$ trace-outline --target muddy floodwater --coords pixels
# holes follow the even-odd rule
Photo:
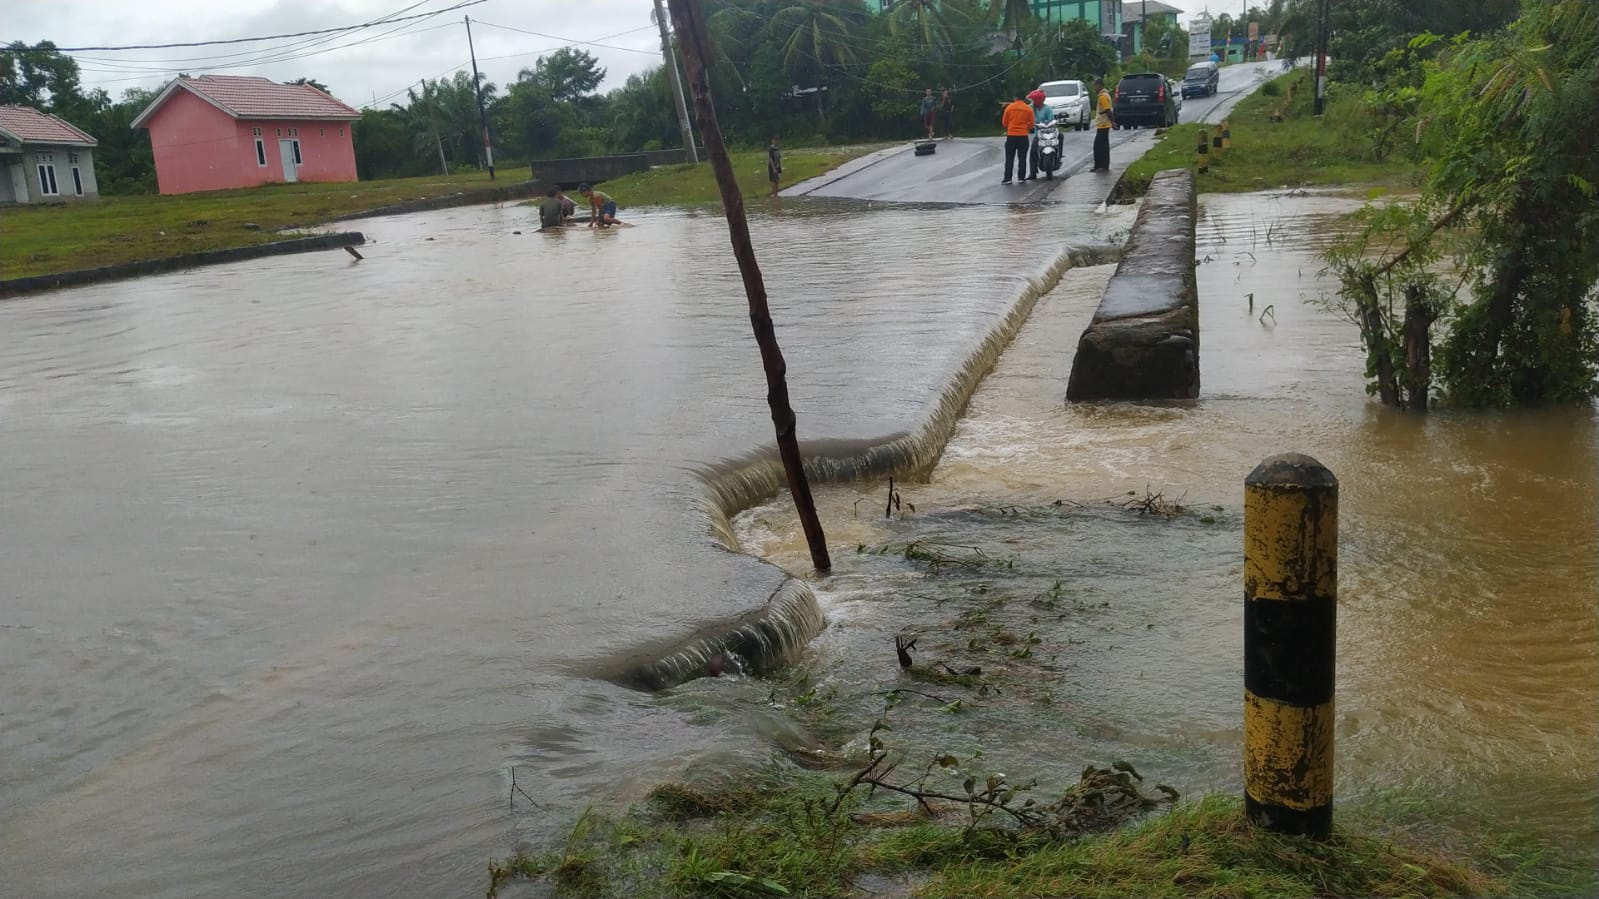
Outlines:
[[[618,686],[603,675],[762,604],[787,578],[778,566],[722,548],[705,520],[701,472],[771,441],[760,363],[720,218],[633,212],[631,229],[534,234],[526,207],[460,209],[355,224],[376,241],[360,263],[330,252],[212,268],[0,303],[0,879],[4,897],[461,896],[480,892],[485,862],[564,820],[507,808],[511,781],[554,810],[627,799],[709,753],[762,751],[764,724],[736,714],[712,722],[669,698]],[[804,437],[878,442],[919,422],[981,335],[1055,262],[1064,241],[1103,242],[1128,223],[1125,211],[944,209],[773,216],[754,224]]]
[[[1242,480],[1261,458],[1287,450],[1312,454],[1337,474],[1341,492],[1336,778],[1338,802],[1400,817],[1443,818],[1467,830],[1512,832],[1547,844],[1569,865],[1594,875],[1599,831],[1599,419],[1593,407],[1419,417],[1384,410],[1363,393],[1363,355],[1354,326],[1313,302],[1332,288],[1313,256],[1354,203],[1329,197],[1204,197],[1198,231],[1203,397],[1192,403],[1064,405],[1072,349],[1113,267],[1074,270],[1045,298],[979,391],[930,481],[899,484],[899,511],[885,519],[886,483],[832,487],[818,493],[838,572],[819,586],[831,626],[811,647],[800,684],[839,703],[862,729],[880,712],[885,687],[911,686],[967,701],[958,715],[917,696],[893,710],[893,741],[914,751],[984,751],[997,769],[1057,784],[1073,780],[1083,764],[1123,759],[1188,793],[1242,789]],[[778,499],[735,522],[747,548],[800,572],[809,566],[786,503]],[[896,670],[891,636],[916,634],[921,663],[980,664],[998,695],[905,680]],[[1126,505],[1155,494],[1184,508],[1175,516],[1139,515]],[[951,560],[936,572],[901,552],[912,541]],[[732,688],[697,685],[709,705]]]

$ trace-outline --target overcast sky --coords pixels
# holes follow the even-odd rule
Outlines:
[[[358,32],[224,46],[128,52],[76,51],[85,88],[102,87],[116,98],[128,87],[158,88],[178,72],[259,75],[282,81],[308,76],[328,85],[336,97],[357,107],[403,100],[406,86],[471,68],[463,15],[470,15],[479,67],[490,81],[503,86],[539,57],[572,41],[594,41],[611,46],[576,45],[595,55],[608,72],[601,91],[622,85],[627,76],[661,64],[659,37],[651,18],[652,0],[489,0],[432,18],[378,26]],[[52,40],[59,47],[159,44],[249,37],[355,25],[396,14],[410,15],[447,8],[460,0],[425,0],[402,14],[412,0],[337,0],[314,2],[279,0],[242,14],[229,4],[208,0],[161,0],[138,4],[127,0],[7,0],[0,21],[0,42]],[[490,24],[555,36],[547,37],[507,30]]]

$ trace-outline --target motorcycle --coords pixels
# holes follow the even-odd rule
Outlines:
[[[1046,122],[1035,127],[1035,139],[1038,170],[1044,173],[1047,179],[1053,179],[1053,173],[1061,168],[1062,160],[1063,142],[1056,123]]]

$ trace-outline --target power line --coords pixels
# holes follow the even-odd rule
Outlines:
[[[225,45],[283,39],[353,31],[379,24],[389,24],[416,19],[428,18],[479,4],[487,0],[463,0],[454,5],[436,11],[403,17],[386,19],[359,25],[264,36],[208,41],[144,45],[53,48],[57,53],[94,52],[118,52],[136,50],[165,49]],[[0,52],[24,53],[37,49],[0,47]]]
[[[658,51],[648,50],[638,50],[634,48],[606,44],[595,41],[586,41],[573,39],[530,30],[500,25],[479,20],[478,24],[489,27],[561,41],[565,41],[569,45],[584,45],[644,54],[652,56],[656,55]]]

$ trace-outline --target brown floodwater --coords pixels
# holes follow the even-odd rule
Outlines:
[[[1242,484],[1250,469],[1267,455],[1290,451],[1312,454],[1339,476],[1341,520],[1337,706],[1337,792],[1339,803],[1426,802],[1467,827],[1530,834],[1593,871],[1599,823],[1599,414],[1590,406],[1493,413],[1402,414],[1382,408],[1365,394],[1357,329],[1317,300],[1334,288],[1314,257],[1353,200],[1263,195],[1204,197],[1198,231],[1202,396],[1194,402],[1063,404],[1072,350],[1113,267],[1074,270],[1045,297],[977,394],[928,481],[900,485],[901,513],[885,519],[886,484],[836,486],[817,493],[838,571],[818,585],[830,622],[805,661],[809,679],[869,725],[882,700],[860,695],[899,683],[889,636],[916,632],[925,659],[979,660],[1010,692],[969,699],[960,717],[901,707],[896,739],[929,749],[981,747],[1004,770],[1072,779],[1083,763],[1122,758],[1186,792],[1239,789],[1241,781]],[[800,573],[809,567],[784,499],[740,515],[736,525],[746,548]],[[874,547],[938,541],[963,558],[974,548],[1009,564],[936,574]],[[1126,511],[1123,502],[1154,492],[1189,509],[1170,521]],[[989,642],[1001,630],[1035,634],[1036,648],[1021,660],[1013,644]]]
[[[486,860],[556,830],[589,803],[625,802],[698,757],[763,747],[764,718],[739,713],[708,722],[699,711],[603,679],[615,659],[672,645],[762,604],[788,578],[774,565],[722,548],[705,517],[703,471],[772,441],[764,384],[724,223],[717,217],[633,211],[631,229],[534,234],[528,208],[453,209],[357,223],[375,242],[358,263],[337,252],[274,258],[0,302],[0,796],[0,897],[479,895]],[[1127,216],[1065,208],[828,210],[761,218],[753,224],[804,437],[871,443],[913,428],[991,325],[1056,262],[1063,242],[1104,243]],[[512,775],[544,808],[510,807]]]

